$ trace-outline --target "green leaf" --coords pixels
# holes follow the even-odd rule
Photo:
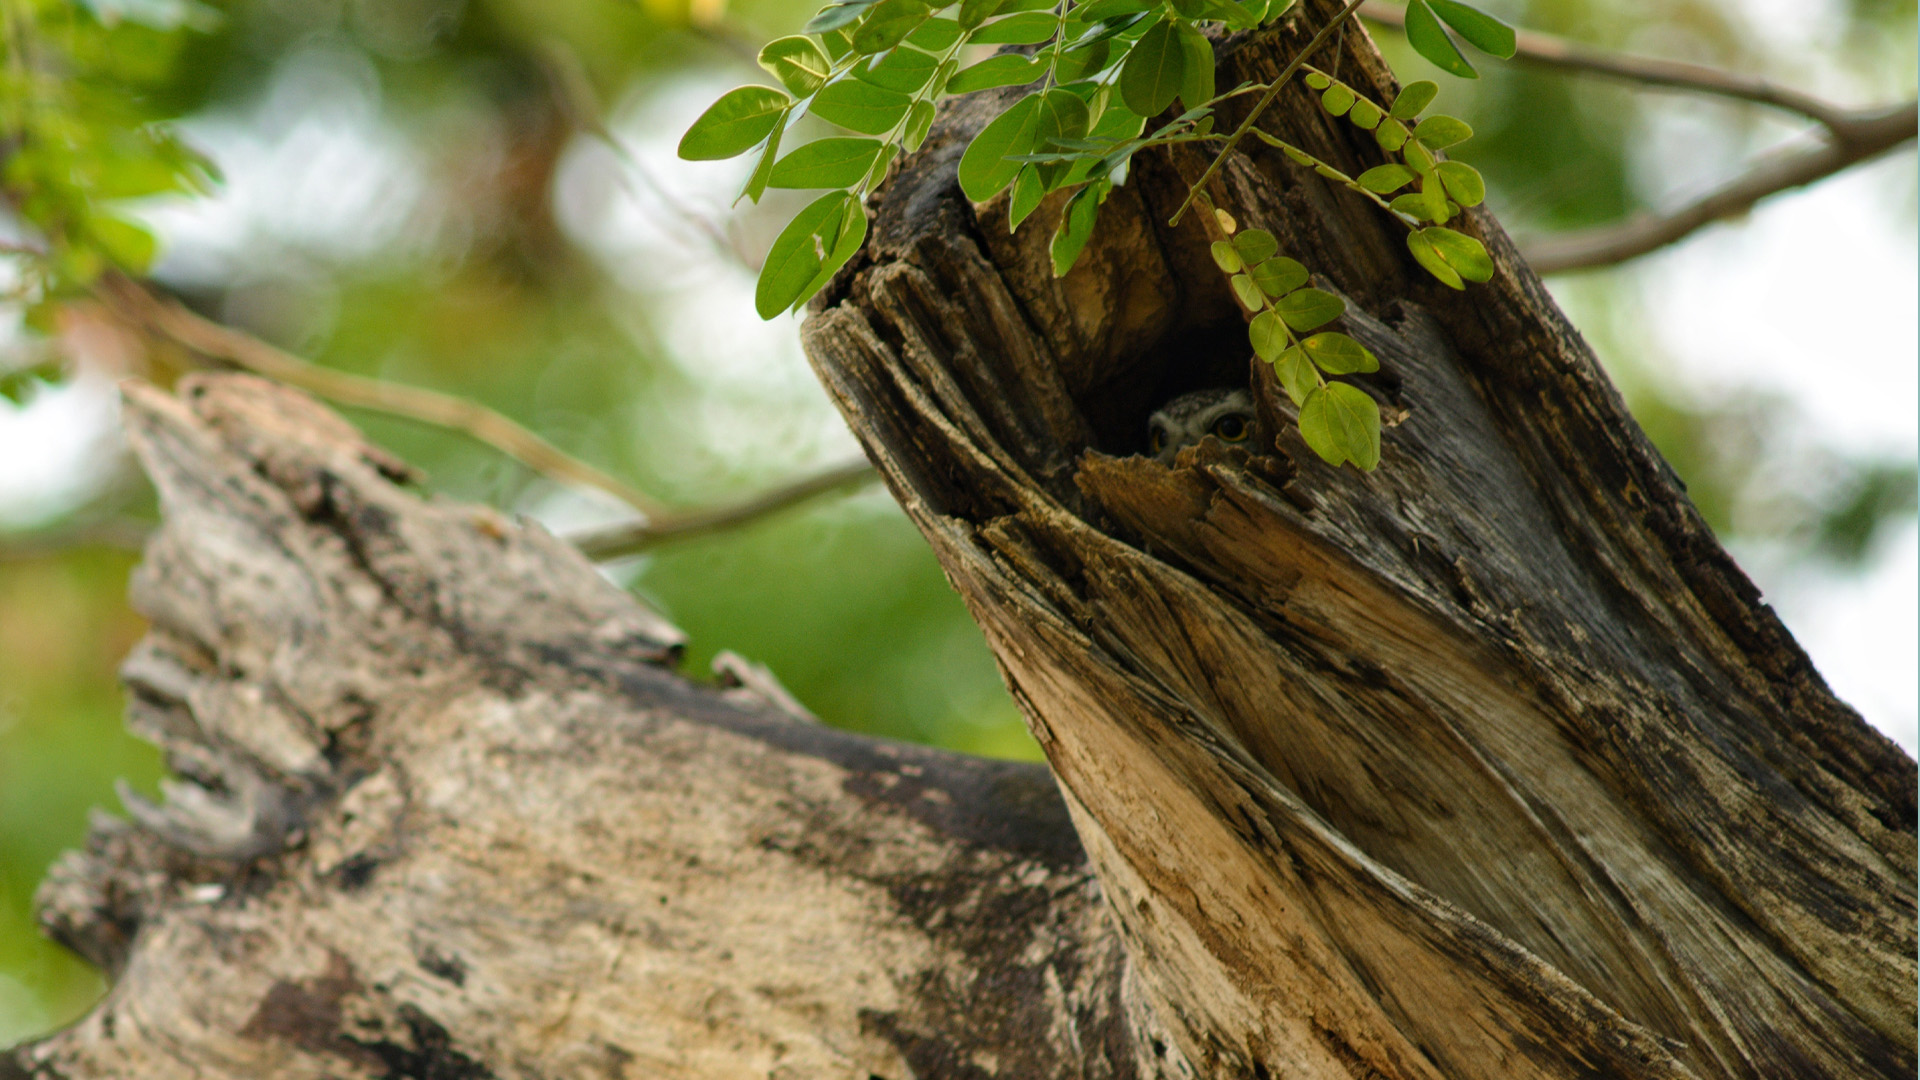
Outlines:
[[[1429,230],[1410,231],[1407,240],[1408,248],[1418,263],[1437,279],[1455,289],[1464,289],[1464,282],[1460,274],[1441,258],[1431,239],[1426,234]]]
[[[813,100],[811,111],[823,119],[854,131],[869,134],[886,134],[901,120],[911,103],[910,96],[855,79],[842,79],[828,85]]]
[[[1297,261],[1287,257],[1277,257],[1265,261],[1249,270],[1250,276],[1265,294],[1271,297],[1284,297],[1307,282],[1309,275],[1305,267]]]
[[[1174,37],[1182,53],[1181,65],[1182,69],[1180,100],[1187,109],[1197,109],[1209,103],[1215,94],[1215,71],[1216,63],[1212,43],[1190,23],[1175,23]]]
[[[1063,52],[1054,59],[1054,76],[1060,83],[1069,83],[1090,77],[1107,69],[1112,61],[1112,50],[1110,41],[1103,39]]]
[[[1424,0],[1408,0],[1405,16],[1405,32],[1410,45],[1422,56],[1441,69],[1461,78],[1477,78],[1477,72],[1466,60],[1436,18]]]
[[[1377,406],[1365,392],[1345,383],[1333,382],[1308,394],[1300,409],[1299,422],[1302,438],[1322,459],[1335,466],[1348,461],[1368,472],[1378,465],[1380,450],[1380,418]]]
[[[1344,301],[1334,294],[1315,288],[1302,288],[1294,291],[1275,302],[1274,306],[1290,327],[1297,331],[1310,331],[1344,314]]]
[[[1259,25],[1263,11],[1258,11],[1234,0],[1204,0],[1204,19],[1222,22],[1232,29],[1239,30],[1250,29]],[[1259,7],[1264,8],[1263,2]]]
[[[1266,307],[1266,302],[1259,288],[1245,272],[1231,276],[1230,285],[1241,303],[1250,311],[1260,311]]]
[[[1410,132],[1400,121],[1390,118],[1382,121],[1380,125],[1374,129],[1374,136],[1377,144],[1384,150],[1391,152],[1399,151],[1410,138]]]
[[[1417,219],[1426,220],[1426,215],[1429,208],[1425,196],[1419,192],[1409,192],[1393,199],[1389,205],[1392,210],[1409,215]]]
[[[985,127],[967,148],[958,167],[958,180],[966,196],[974,202],[984,202],[1012,181],[1022,168],[1021,163],[1005,160],[1007,156],[1029,153],[1035,146],[1036,117],[1040,96],[1036,92],[1022,98]]]
[[[1417,139],[1410,139],[1401,148],[1402,156],[1407,166],[1417,173],[1423,175],[1431,172],[1435,162],[1431,150]]]
[[[880,61],[869,68],[854,68],[853,77],[888,90],[911,95],[919,91],[930,82],[939,64],[938,60],[929,54],[905,47],[896,47],[888,52]]]
[[[1224,273],[1231,274],[1237,273],[1243,269],[1244,263],[1230,242],[1226,241],[1215,241],[1210,246],[1210,252],[1215,262]]]
[[[777,39],[764,46],[757,57],[760,65],[779,80],[795,98],[810,96],[822,86],[831,72],[831,62],[810,37],[795,35]]]
[[[852,35],[850,30],[843,28],[825,31],[820,33],[821,42],[830,58],[839,61],[852,53]]]
[[[777,158],[787,119],[792,113],[783,111],[763,148],[758,161],[742,191],[742,196],[757,204],[767,187]]]
[[[854,50],[862,54],[871,55],[893,47],[928,19],[931,12],[925,0],[880,0],[854,31],[853,38]]]
[[[963,32],[956,20],[945,18],[932,18],[923,23],[906,37],[907,43],[919,48],[938,53],[944,52],[959,40]]]
[[[1092,0],[1077,4],[1069,11],[1070,18],[1088,24],[1150,10],[1158,6],[1157,0]]]
[[[814,278],[791,305],[791,309],[797,309],[828,283],[835,272],[858,252],[866,237],[868,226],[864,208],[858,199],[850,199],[843,210],[837,239],[830,247],[830,253]]]
[[[1037,44],[1049,40],[1058,28],[1059,20],[1053,14],[1046,12],[1028,12],[1007,17],[991,23],[975,31],[969,39],[969,44]]]
[[[1423,217],[1437,224],[1445,224],[1451,213],[1442,182],[1436,176],[1430,175],[1421,178],[1420,195],[1425,204]]]
[[[805,33],[826,35],[855,23],[872,5],[875,0],[852,0],[852,2],[831,5],[823,8],[802,28]],[[847,48],[851,48],[851,36],[846,39]],[[833,43],[829,42],[830,51]]]
[[[1317,71],[1311,71],[1305,77],[1305,81],[1310,88],[1316,90],[1325,90],[1331,87],[1332,79],[1326,75]]]
[[[1352,90],[1340,83],[1334,83],[1325,90],[1321,98],[1322,107],[1328,114],[1336,117],[1344,115],[1352,106],[1356,99]]]
[[[1005,0],[961,0],[957,16],[957,24],[964,29],[974,29],[998,12]]]
[[[883,146],[879,140],[859,138],[825,138],[808,143],[792,151],[773,168],[768,185],[777,188],[846,188],[859,183],[866,175]]]
[[[877,187],[885,180],[889,167],[901,148],[898,143],[886,143],[882,148],[869,170],[864,182],[866,189],[870,191]]]
[[[920,100],[913,103],[902,132],[902,142],[908,153],[917,150],[924,140],[936,115],[936,109],[932,101]]]
[[[1357,98],[1348,113],[1349,119],[1357,126],[1365,130],[1373,130],[1381,121],[1384,114],[1378,105],[1365,98]]]
[[[1166,0],[1178,16],[1190,26],[1192,22],[1205,18],[1206,0]]]
[[[1232,238],[1231,245],[1246,265],[1255,265],[1275,256],[1279,246],[1276,239],[1269,231],[1261,229],[1248,229],[1240,232]]]
[[[1427,0],[1434,12],[1462,37],[1482,51],[1503,59],[1511,58],[1516,51],[1517,40],[1515,31],[1503,22],[1456,0]]]
[[[1301,405],[1311,393],[1319,388],[1323,382],[1309,359],[1299,346],[1286,349],[1274,362],[1275,373],[1289,397],[1297,407]]]
[[[1179,24],[1164,19],[1148,30],[1134,46],[1122,67],[1120,85],[1123,100],[1131,111],[1142,116],[1156,116],[1165,110],[1179,94],[1184,77],[1185,53],[1176,40],[1174,27]]]
[[[1421,230],[1440,257],[1465,280],[1483,282],[1490,280],[1494,267],[1490,257],[1480,241],[1470,236],[1446,228],[1431,228]]]
[[[1447,194],[1463,207],[1479,205],[1485,199],[1485,185],[1481,174],[1471,166],[1456,160],[1436,163],[1435,171],[1444,185]]]
[[[101,215],[90,217],[87,224],[93,239],[111,261],[124,270],[136,275],[143,274],[149,266],[156,251],[156,241],[152,234],[140,227],[115,217]]]
[[[1063,277],[1070,271],[1082,253],[1095,225],[1101,198],[1104,194],[1104,185],[1097,183],[1085,186],[1070,199],[1063,213],[1061,223],[1051,242],[1050,253],[1055,277]]]
[[[1377,194],[1386,195],[1415,180],[1415,174],[1404,166],[1399,164],[1386,164],[1369,169],[1354,180],[1358,185]]]
[[[1016,231],[1021,223],[1037,208],[1046,193],[1045,185],[1041,181],[1037,170],[1032,164],[1022,168],[1015,178],[1009,204],[1009,233]]]
[[[783,92],[768,87],[753,85],[738,88],[724,95],[703,113],[681,138],[678,155],[684,160],[718,160],[732,157],[744,152],[765,139],[773,130],[791,104],[791,99]]]
[[[1369,373],[1378,370],[1378,361],[1371,352],[1350,336],[1336,332],[1322,332],[1305,339],[1301,344],[1311,359],[1323,370],[1331,374]]]
[[[1406,85],[1396,97],[1389,110],[1389,114],[1396,119],[1409,120],[1415,117],[1430,104],[1437,95],[1439,87],[1435,82],[1422,80]]]
[[[848,192],[836,191],[823,196],[800,211],[779,235],[769,250],[756,287],[756,310],[763,319],[771,319],[803,299],[808,286],[819,274],[828,256],[839,242],[847,204],[858,204]]]
[[[1249,338],[1254,351],[1263,361],[1276,362],[1289,346],[1291,338],[1282,319],[1271,310],[1262,310],[1249,322]]]
[[[959,72],[948,82],[947,93],[962,94],[1001,86],[1029,84],[1042,77],[1046,70],[1045,62],[1017,54],[1006,54],[990,57]]]
[[[1036,114],[1036,143],[1041,146],[1070,144],[1082,139],[1087,134],[1090,118],[1087,103],[1076,94],[1063,88],[1055,88],[1042,95]]]
[[[1413,131],[1413,136],[1431,149],[1440,149],[1464,142],[1473,136],[1473,129],[1463,121],[1451,116],[1437,114],[1420,121]]]

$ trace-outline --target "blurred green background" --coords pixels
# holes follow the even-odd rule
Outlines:
[[[759,77],[749,59],[762,41],[795,30],[811,11],[790,0],[259,0],[204,6],[189,0],[95,0],[62,16],[118,28],[104,77],[136,84],[145,115],[170,116],[224,176],[209,198],[149,197],[128,208],[162,238],[155,277],[208,313],[326,365],[474,397],[659,497],[684,506],[730,499],[856,456],[859,451],[806,369],[791,322],[759,323],[749,303],[754,260],[797,204],[776,192],[760,208],[730,208],[737,163],[685,165],[671,155],[681,129],[722,90]],[[21,376],[0,406],[0,1047],[72,1020],[102,991],[97,975],[34,932],[30,896],[52,859],[83,841],[89,807],[113,808],[116,776],[152,793],[162,770],[154,751],[123,733],[115,666],[143,630],[123,600],[132,538],[153,515],[150,499],[112,433],[112,380],[173,374],[78,303],[35,330],[22,322],[27,289],[13,287],[0,370]],[[609,568],[692,635],[691,673],[724,647],[766,664],[818,715],[840,726],[1004,757],[1037,757],[980,639],[920,538],[881,489],[869,486],[721,535],[680,542]],[[1889,535],[1911,536],[1915,477],[1911,437],[1852,440],[1808,419],[1806,403],[1770,384],[1689,383],[1641,268],[1585,273],[1554,285],[1722,536],[1776,580],[1838,580],[1884,559]],[[1699,188],[1799,126],[1758,110],[1491,64],[1479,84],[1443,79],[1442,105],[1481,132],[1461,153],[1489,177],[1494,211],[1519,236],[1617,219]],[[1747,6],[1704,0],[1489,0],[1488,7],[1522,25],[1599,44],[1717,63],[1864,105],[1914,92],[1914,0]],[[534,515],[561,531],[618,518],[619,507],[557,486],[458,436],[375,415],[349,414],[376,438],[427,471],[436,490]],[[1911,248],[1913,171],[1910,151],[1856,186],[1899,257]],[[1877,340],[1911,367],[1911,312],[1900,307]],[[1378,36],[1405,79],[1430,74],[1390,33]],[[32,93],[9,73],[6,123]]]

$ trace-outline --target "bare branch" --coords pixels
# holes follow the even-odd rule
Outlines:
[[[1686,206],[1666,214],[1645,214],[1618,224],[1551,237],[1523,245],[1523,252],[1537,273],[1546,274],[1616,264],[1669,245],[1712,222],[1742,215],[1764,198],[1823,179],[1916,138],[1916,103],[1908,102],[1852,126],[1853,138],[1825,143],[1813,149],[1767,156],[1743,175],[1718,190]]]
[[[61,527],[39,530],[0,540],[0,564],[30,562],[84,549],[114,549],[129,552],[140,552],[151,530],[150,523],[128,516],[115,516],[71,523]]]
[[[878,476],[871,465],[864,461],[847,463],[735,503],[578,533],[566,538],[590,558],[603,561],[635,554],[664,541],[697,535],[741,525],[829,492],[867,482]]]
[[[1871,119],[1877,112],[1854,112],[1760,78],[1685,62],[1622,54],[1548,34],[1517,29],[1515,59],[1546,67],[1599,74],[1647,85],[1696,91],[1744,100],[1796,112],[1826,126],[1842,139],[1849,139],[1853,126]],[[1360,9],[1362,19],[1398,29],[1404,29],[1404,9],[1380,0],[1367,0]]]
[[[651,519],[663,510],[659,502],[597,468],[570,455],[501,414],[475,402],[421,388],[400,385],[320,367],[237,330],[199,316],[177,302],[160,298],[139,283],[118,276],[102,280],[100,291],[104,299],[128,316],[194,351],[337,402],[461,432],[504,453],[550,478],[606,492]]]

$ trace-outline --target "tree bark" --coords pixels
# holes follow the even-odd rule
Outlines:
[[[47,929],[113,974],[110,997],[76,1027],[0,1057],[0,1077],[1174,1077],[1344,1078],[1912,1076],[1915,1061],[1915,765],[1832,694],[1701,521],[1570,327],[1487,215],[1466,217],[1499,264],[1494,281],[1458,295],[1425,277],[1375,209],[1259,148],[1228,166],[1211,196],[1247,226],[1265,227],[1350,304],[1345,328],[1382,358],[1382,372],[1358,380],[1391,418],[1380,469],[1329,470],[1292,434],[1290,408],[1257,362],[1197,223],[1165,224],[1202,158],[1144,157],[1107,205],[1081,268],[1053,280],[1044,250],[1057,203],[1009,236],[1002,205],[968,206],[952,178],[965,139],[997,110],[988,94],[949,110],[926,147],[879,193],[868,251],[816,303],[806,342],[821,376],[985,631],[1059,783],[1043,771],[840,734],[744,691],[700,689],[668,671],[680,636],[536,527],[404,492],[405,469],[293,393],[235,376],[190,382],[180,400],[132,389],[127,422],[167,516],[134,591],[154,630],[127,665],[133,726],[165,747],[183,782],[58,865],[40,897]],[[1205,442],[1169,469],[1140,456],[1148,410],[1181,390],[1247,380],[1264,429],[1253,454]],[[1262,124],[1353,173],[1378,151],[1297,89]],[[1222,84],[1272,77],[1315,25],[1300,21],[1223,45]],[[1390,77],[1357,27],[1319,64],[1390,99]]]

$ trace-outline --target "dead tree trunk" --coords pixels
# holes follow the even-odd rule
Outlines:
[[[134,727],[164,746],[184,782],[58,865],[42,894],[43,923],[114,976],[110,998],[74,1028],[0,1056],[0,1077],[1261,1077],[1338,1078],[1911,1076],[1915,1059],[1915,766],[1834,697],[1710,535],[1561,316],[1488,218],[1469,219],[1501,264],[1492,284],[1457,296],[1416,272],[1390,226],[1317,179],[1258,151],[1226,172],[1217,198],[1283,242],[1351,302],[1347,327],[1384,361],[1366,386],[1396,419],[1377,473],[1327,470],[1289,434],[1249,455],[1204,444],[1171,470],[1135,456],[1150,406],[1187,387],[1248,378],[1243,330],[1196,229],[1163,224],[1197,162],[1152,159],[1108,205],[1084,267],[1056,282],[1045,269],[1046,210],[1016,236],[960,198],[952,164],[992,103],[968,102],[883,192],[867,256],[821,300],[806,333],[818,369],[987,633],[1066,796],[1041,771],[850,736],[669,673],[679,636],[545,534],[472,507],[421,502],[396,486],[406,471],[300,397],[227,377],[130,397],[129,426],[167,515],[134,591],[154,630],[127,666]],[[1267,122],[1286,138],[1356,171],[1373,158],[1300,96]],[[1282,29],[1226,51],[1224,79],[1269,78],[1305,35]],[[1339,62],[1350,82],[1387,80],[1363,34],[1348,32]],[[1255,368],[1268,433],[1287,429],[1285,400]]]

